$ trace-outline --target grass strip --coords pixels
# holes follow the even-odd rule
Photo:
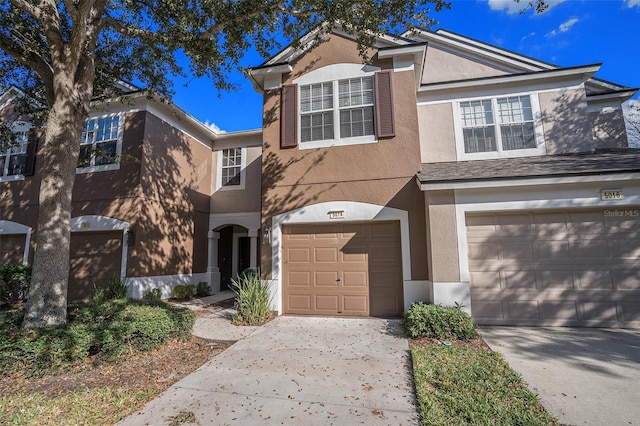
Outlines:
[[[423,425],[557,425],[557,421],[547,413],[535,395],[527,389],[518,373],[511,369],[498,353],[470,348],[455,346],[428,345],[412,347],[411,351],[416,391],[421,418]]]

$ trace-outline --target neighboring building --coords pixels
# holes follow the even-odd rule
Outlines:
[[[241,132],[234,134],[217,134],[178,108],[144,92],[130,92],[120,100],[94,103],[83,133],[72,206],[69,300],[90,299],[94,284],[100,284],[114,277],[126,280],[133,297],[142,297],[146,290],[156,287],[162,289],[164,297],[170,297],[174,285],[204,281],[215,282],[215,264],[208,256],[210,222],[224,224],[214,213],[224,205],[232,213],[239,204],[220,195],[225,188],[245,187],[246,170],[237,182],[228,174],[236,172],[225,165],[236,160],[244,168],[248,151],[252,160],[259,156],[259,132]],[[24,119],[15,123],[21,144],[4,153],[0,162],[4,167],[0,182],[2,193],[0,201],[0,254],[3,262],[31,263],[35,246],[40,174],[42,159],[28,120],[13,114],[12,101],[19,94],[14,90],[4,96],[0,109],[6,119]],[[259,192],[240,191],[239,196],[259,215]],[[254,241],[253,263],[242,265],[256,267],[257,245]],[[223,161],[227,172],[221,181],[219,162]],[[258,145],[258,154],[241,144]],[[250,176],[258,188],[259,176]],[[226,147],[242,146],[236,154],[235,148],[222,150]]]
[[[417,299],[445,305],[462,305],[479,324],[505,324],[605,326],[640,326],[640,151],[628,149],[620,104],[637,91],[592,77],[601,65],[560,68],[442,30],[395,37],[380,37],[369,53],[371,63],[364,65],[352,36],[336,30],[317,43],[302,39],[299,48],[287,48],[251,72],[257,89],[264,93],[265,117],[263,132],[262,221],[271,228],[271,246],[262,252],[262,274],[274,282],[274,301],[279,312],[287,314],[397,316]]]
[[[175,284],[208,281],[215,292],[225,289],[242,270],[259,267],[263,278],[272,282],[273,304],[278,313],[338,316],[399,316],[416,300],[464,307],[479,324],[502,324],[640,327],[640,151],[628,148],[621,106],[636,90],[594,78],[600,64],[561,68],[443,30],[379,37],[365,64],[351,35],[337,29],[316,40],[313,32],[250,72],[256,90],[264,94],[263,130],[216,134],[174,106],[133,92],[125,103],[97,104],[82,140],[109,155],[88,156],[79,171],[74,192],[71,286],[84,299],[92,281],[115,272],[126,278],[137,298],[152,287],[161,287],[167,297]],[[23,122],[23,145],[14,153],[4,153],[0,215],[1,258],[28,262],[32,255],[37,209],[38,156],[31,163],[28,124]]]

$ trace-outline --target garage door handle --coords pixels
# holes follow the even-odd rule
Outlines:
[[[341,281],[341,279],[339,278],[337,278],[336,281],[337,282]]]

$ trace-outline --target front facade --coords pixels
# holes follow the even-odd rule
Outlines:
[[[91,135],[94,144],[139,161],[110,163],[100,156],[92,156],[78,170],[74,203],[71,280],[85,283],[101,271],[116,270],[130,282],[133,295],[140,297],[149,288],[160,287],[168,297],[174,284],[207,281],[215,292],[226,289],[241,271],[259,269],[262,277],[271,283],[273,306],[280,314],[344,316],[400,316],[415,300],[462,307],[480,324],[508,324],[640,327],[640,150],[628,148],[621,106],[636,90],[594,78],[600,64],[561,68],[445,31],[379,37],[364,62],[351,35],[336,29],[316,39],[313,33],[250,72],[255,88],[264,95],[263,129],[219,135],[189,118],[176,119],[176,108],[151,104],[126,112],[101,113],[93,126],[111,129],[112,140]],[[33,177],[2,177],[13,196],[2,199],[0,245],[3,259],[30,261],[37,208],[37,160]]]

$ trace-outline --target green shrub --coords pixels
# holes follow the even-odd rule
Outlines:
[[[191,299],[195,294],[196,290],[194,285],[189,284],[187,285],[176,285],[173,290],[173,294],[174,298],[182,300],[187,299]]]
[[[270,285],[262,281],[258,275],[253,272],[248,274],[244,273],[239,276],[237,280],[232,280],[231,288],[237,294],[236,303],[237,312],[232,319],[233,323],[239,325],[260,325],[267,321],[271,314],[270,305],[271,300],[270,289]]]
[[[8,263],[10,264],[0,265],[0,301],[9,304],[13,304],[26,297],[29,287],[31,275],[31,268],[25,265],[14,263]]]
[[[175,307],[163,302],[153,302],[119,299],[96,304],[74,304],[69,307],[67,325],[26,331],[21,328],[19,316],[12,312],[0,312],[0,375],[8,374],[14,371],[22,371],[31,376],[39,376],[58,372],[72,366],[82,364],[89,355],[95,355],[101,360],[108,361],[115,360],[135,352],[155,349],[171,339],[184,339],[189,337],[195,321],[195,315],[192,311]]]
[[[126,298],[128,293],[126,283],[117,275],[113,275],[112,277],[98,284],[94,284],[93,291],[93,301],[98,304],[106,301]]]
[[[475,328],[469,315],[460,309],[460,307],[445,307],[438,305],[434,305],[421,302],[416,302],[405,313],[403,322],[406,331],[409,336],[414,338],[419,337],[427,337],[439,339],[452,339],[469,340],[476,336]]]
[[[146,291],[145,292],[143,296],[143,299],[149,301],[160,301],[161,299],[162,293],[160,289],[158,288],[154,288]]]
[[[206,296],[210,294],[210,288],[207,282],[202,281],[197,284],[196,291],[196,295],[200,297],[202,297]]]

